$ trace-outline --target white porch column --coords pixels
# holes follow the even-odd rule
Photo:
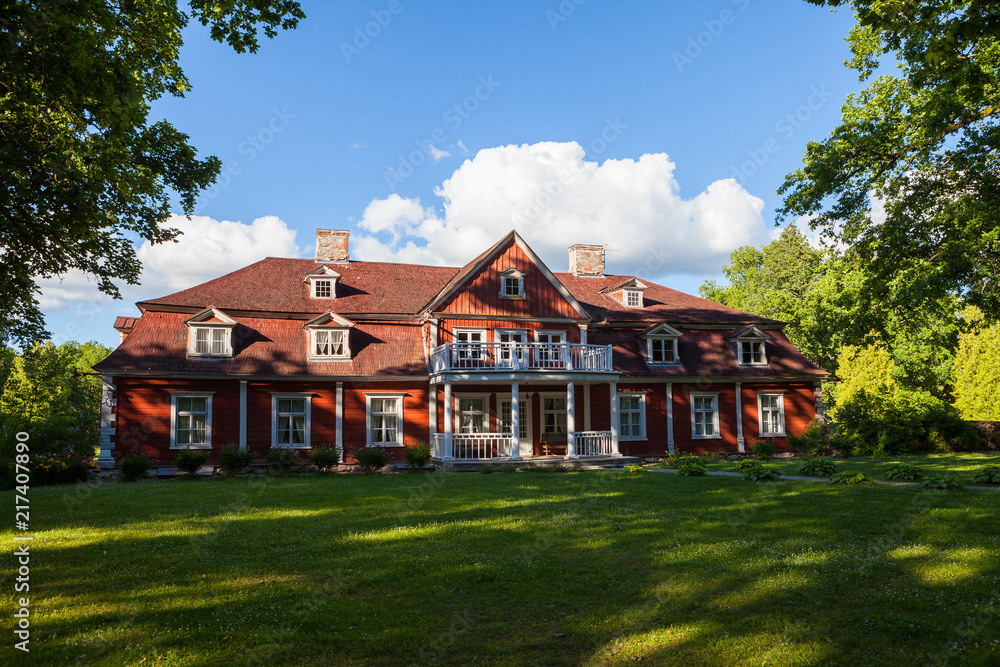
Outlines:
[[[520,440],[519,433],[520,421],[519,398],[519,383],[516,381],[512,381],[511,388],[511,418],[512,430],[511,459],[521,459],[520,448]]]
[[[668,382],[666,386],[667,412],[667,437],[668,453],[670,456],[674,456],[675,452],[673,413],[673,406],[672,383]]]
[[[444,427],[445,441],[445,450],[442,458],[448,459],[452,458],[452,428],[453,424],[452,409],[452,390],[451,383],[446,381],[444,385],[444,396],[445,404],[444,415],[445,423]]]
[[[239,449],[246,450],[248,446],[247,439],[247,399],[248,381],[241,379],[239,390]]]
[[[741,385],[740,381],[735,383],[736,391],[736,405],[737,427],[737,439],[738,451],[744,454],[746,450],[745,441],[743,434],[742,415],[742,406]]]
[[[588,324],[579,324],[580,334],[580,343],[584,345],[588,344]]]
[[[567,450],[566,459],[572,459],[579,458],[576,451],[575,434],[575,385],[572,381],[567,384],[567,403],[566,407],[567,411]]]
[[[118,404],[113,395],[116,387],[112,382],[113,377],[105,374],[102,378],[102,393],[100,431],[100,454],[96,464],[102,469],[115,468],[115,462],[111,451],[115,449],[114,437],[116,429],[114,425],[115,420],[114,407]]]
[[[585,384],[583,387],[583,397],[584,431],[590,431],[592,426],[591,419],[591,388],[590,384]]]
[[[438,431],[437,393],[437,384],[429,384],[429,432],[430,440],[433,444],[434,438]]]
[[[344,403],[344,383],[339,380],[336,384],[335,425],[335,446],[340,448],[343,453],[343,425]]]
[[[612,455],[620,455],[619,440],[619,403],[617,395],[617,382],[609,382],[611,399],[611,423],[612,443],[611,445]]]

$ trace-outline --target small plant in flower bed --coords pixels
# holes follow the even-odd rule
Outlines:
[[[363,472],[369,474],[376,472],[382,469],[389,463],[390,455],[386,450],[378,447],[365,447],[354,450],[354,455]]]
[[[408,446],[405,452],[405,457],[408,464],[415,470],[422,470],[432,457],[431,449],[429,443],[419,442],[414,445]]]
[[[832,475],[830,478],[830,483],[840,485],[863,485],[874,484],[875,480],[861,471],[843,471]]]
[[[752,468],[760,467],[762,464],[756,459],[747,458],[743,459],[736,463],[735,467],[738,472],[744,472]]]
[[[177,452],[174,462],[176,467],[181,471],[190,475],[196,474],[201,467],[206,463],[209,457],[209,452],[190,449],[184,449]]]
[[[752,443],[752,450],[757,458],[763,460],[770,460],[775,451],[775,446],[773,442],[764,440],[758,440]]]
[[[647,471],[642,465],[638,464],[632,464],[624,467],[624,470],[631,474],[638,474],[647,473]]]
[[[932,490],[958,490],[964,487],[954,476],[943,475],[933,477],[926,480],[920,484],[920,488]]]
[[[818,458],[810,460],[803,464],[799,470],[800,475],[812,477],[830,477],[838,472],[838,467],[832,461],[825,459]]]
[[[322,471],[336,467],[340,463],[341,457],[341,448],[327,445],[314,448],[310,454],[309,459],[312,464]]]
[[[249,467],[254,457],[253,453],[247,449],[240,449],[235,443],[231,443],[224,446],[220,452],[218,460],[220,468],[228,474],[232,474],[237,473]]]
[[[883,478],[890,481],[916,481],[923,480],[926,476],[925,472],[921,469],[911,464],[900,463],[891,465],[885,468],[882,473]]]
[[[268,451],[264,458],[267,465],[268,474],[280,476],[286,475],[291,469],[299,464],[298,451],[286,448],[273,448]]]
[[[32,485],[40,486],[45,485],[69,484],[87,480],[88,471],[93,468],[93,461],[71,454],[32,454],[28,466],[30,473]],[[9,468],[3,476],[3,488],[13,488],[16,475],[15,461],[10,461]]]
[[[684,456],[676,458],[676,467],[678,474],[686,476],[703,476],[707,474],[706,466],[695,456]]]
[[[975,474],[972,479],[973,482],[977,484],[983,484],[1000,485],[1000,466],[996,465],[987,465],[980,468]]]
[[[130,482],[137,481],[144,478],[152,466],[153,461],[149,457],[142,454],[131,454],[124,457],[119,464],[123,482]]]
[[[770,467],[762,465],[750,467],[742,474],[743,478],[749,481],[757,483],[779,481],[780,477],[776,471]]]

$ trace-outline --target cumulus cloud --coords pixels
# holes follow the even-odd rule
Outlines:
[[[564,271],[567,267],[566,247],[575,243],[605,244],[609,248],[607,272],[653,278],[674,274],[717,273],[735,247],[766,243],[769,236],[762,214],[764,201],[751,195],[732,179],[717,180],[693,197],[684,198],[674,175],[675,165],[664,153],[642,155],[639,159],[586,161],[584,149],[577,142],[546,142],[529,145],[511,145],[481,150],[435,190],[438,206],[426,206],[417,199],[395,195],[371,201],[352,240],[352,254],[360,259],[463,265],[512,229],[516,228],[553,271]]]
[[[153,245],[146,241],[137,248],[137,255],[143,265],[140,286],[120,286],[125,303],[163,296],[210,280],[269,256],[297,257],[301,253],[295,242],[296,232],[275,216],[260,217],[249,224],[229,221],[218,221],[205,216],[170,216],[165,225],[183,231],[176,241]],[[40,281],[42,292],[39,299],[42,309],[47,313],[78,307],[82,304],[106,304],[112,300],[97,290],[95,280],[78,271],[73,271],[62,277]]]
[[[427,148],[431,157],[433,158],[435,162],[438,162],[445,157],[450,157],[451,153],[445,150],[439,149],[432,144],[427,143]]]

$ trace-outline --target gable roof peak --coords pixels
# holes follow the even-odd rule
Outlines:
[[[348,319],[331,311],[327,312],[303,324],[304,329],[323,326],[346,327],[353,327],[354,323]]]
[[[184,320],[184,323],[189,326],[196,324],[224,326],[231,327],[236,326],[237,322],[220,310],[210,305],[209,307]],[[214,318],[218,322],[211,322]]]

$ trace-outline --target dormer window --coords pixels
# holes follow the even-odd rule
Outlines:
[[[320,299],[332,299],[336,298],[336,287],[340,274],[326,266],[322,266],[306,274],[304,280],[309,286],[311,298]]]
[[[188,327],[188,356],[216,358],[233,357],[232,333],[237,323],[219,310],[213,307],[209,308],[187,319],[185,323]]]
[[[643,293],[649,287],[636,278],[629,277],[598,291],[605,294],[627,308],[644,308],[644,300]]]
[[[679,364],[679,358],[678,343],[681,333],[664,322],[653,326],[641,333],[639,337],[644,347],[643,351],[648,364],[664,365]]]
[[[766,363],[764,352],[764,342],[756,340],[740,340],[741,352],[741,363],[747,365],[760,365]]]
[[[642,301],[642,294],[640,291],[630,290],[624,290],[625,300],[625,306],[632,308],[641,308],[643,304]]]
[[[351,356],[349,343],[350,339],[349,332],[354,323],[332,312],[328,312],[303,325],[307,332],[308,342],[308,356],[311,361],[350,360]]]
[[[736,359],[739,365],[750,366],[760,366],[767,365],[766,342],[771,336],[756,326],[750,325],[730,334],[726,338],[730,340],[735,339],[736,343],[735,349]]]
[[[521,299],[525,298],[524,280],[525,274],[515,269],[509,269],[499,274],[500,280],[500,290],[499,297],[508,299]]]

